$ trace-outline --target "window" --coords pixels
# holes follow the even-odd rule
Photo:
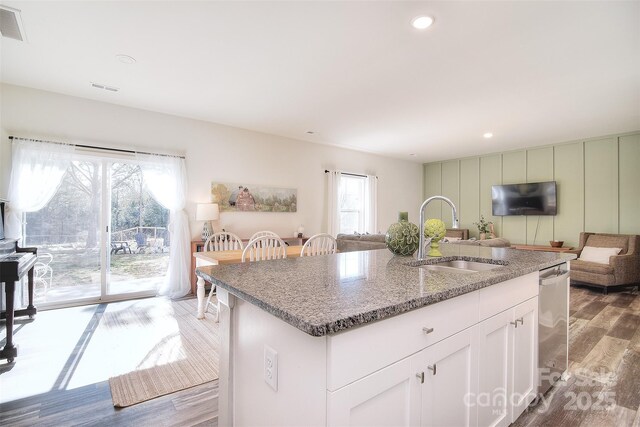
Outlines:
[[[345,234],[360,233],[377,233],[377,177],[373,175],[359,175],[334,171],[325,171],[327,175],[327,232],[334,236],[341,233]]]
[[[365,215],[365,184],[366,178],[357,176],[348,176],[343,174],[340,179],[339,196],[339,219],[340,225],[339,232],[344,233],[351,234],[355,232],[362,233],[366,232]]]

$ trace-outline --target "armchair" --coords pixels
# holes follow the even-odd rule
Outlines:
[[[578,249],[569,251],[578,255],[578,259],[571,261],[570,274],[571,284],[582,284],[593,286],[602,287],[605,294],[608,292],[608,288],[616,286],[636,286],[640,284],[640,236],[634,235],[625,235],[582,232]],[[610,256],[608,265],[586,260],[580,258],[585,246],[600,248],[623,248],[618,255]]]

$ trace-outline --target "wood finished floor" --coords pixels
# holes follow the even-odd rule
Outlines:
[[[93,426],[217,426],[218,388],[217,380],[118,410],[113,407],[108,379],[110,375],[107,366],[102,367],[91,346],[103,348],[105,343],[97,343],[101,334],[94,334],[106,304],[40,312],[33,322],[22,318],[16,322],[15,342],[19,343],[19,355],[14,364],[0,363],[0,426]],[[143,304],[148,307],[158,306],[160,299],[151,299],[113,303],[115,309],[132,310],[132,304]],[[139,358],[140,351],[120,352],[101,356],[105,358]],[[138,337],[122,337],[123,342],[136,344]],[[156,325],[152,322],[141,322],[151,332]],[[195,316],[196,299],[188,299],[189,303]],[[18,388],[14,388],[17,378],[24,378]],[[210,313],[205,321],[213,321]]]
[[[640,426],[640,295],[637,290],[604,295],[596,290],[572,287],[570,306],[570,378],[552,389],[538,405],[530,407],[513,425],[518,427],[531,426],[595,427],[608,426]],[[29,389],[38,390],[33,384],[24,384],[23,397],[13,400],[0,399],[0,424],[10,426],[35,425],[65,426],[69,425],[204,426],[217,426],[218,385],[215,381],[123,409],[113,409],[107,375],[100,381],[74,388],[64,387],[74,373],[73,363],[66,363],[63,369],[55,373],[60,379],[50,391],[29,393]],[[7,392],[2,389],[2,377],[8,372],[53,369],[45,363],[34,366],[27,352],[53,352],[68,351],[69,361],[82,354],[86,332],[91,330],[91,321],[96,314],[85,313],[86,309],[73,308],[40,313],[35,322],[21,321],[17,326],[16,340],[31,334],[32,339],[20,346],[21,355],[14,366],[0,364],[0,398]],[[63,329],[63,324],[70,322],[84,328],[85,334],[72,334],[72,340],[62,339],[51,349],[51,340],[37,336],[48,332],[42,322],[53,323],[58,322],[57,329]]]
[[[570,294],[570,310],[569,379],[559,383],[536,405],[530,407],[512,426],[519,427],[532,426],[593,427],[622,426],[640,427],[640,295],[637,290],[611,293],[605,296],[600,291],[588,288],[572,286]]]

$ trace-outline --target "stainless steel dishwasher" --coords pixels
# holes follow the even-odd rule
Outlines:
[[[539,370],[539,382],[538,393],[543,394],[552,387],[555,382],[561,379],[568,367],[568,345],[569,279],[569,271],[567,263],[562,264],[549,268],[540,271],[539,280],[539,327],[538,331],[539,337],[539,356],[538,360]]]

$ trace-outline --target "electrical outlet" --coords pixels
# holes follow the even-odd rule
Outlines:
[[[277,352],[269,346],[265,345],[264,350],[264,379],[267,384],[269,384],[276,392],[278,387],[278,369]]]

